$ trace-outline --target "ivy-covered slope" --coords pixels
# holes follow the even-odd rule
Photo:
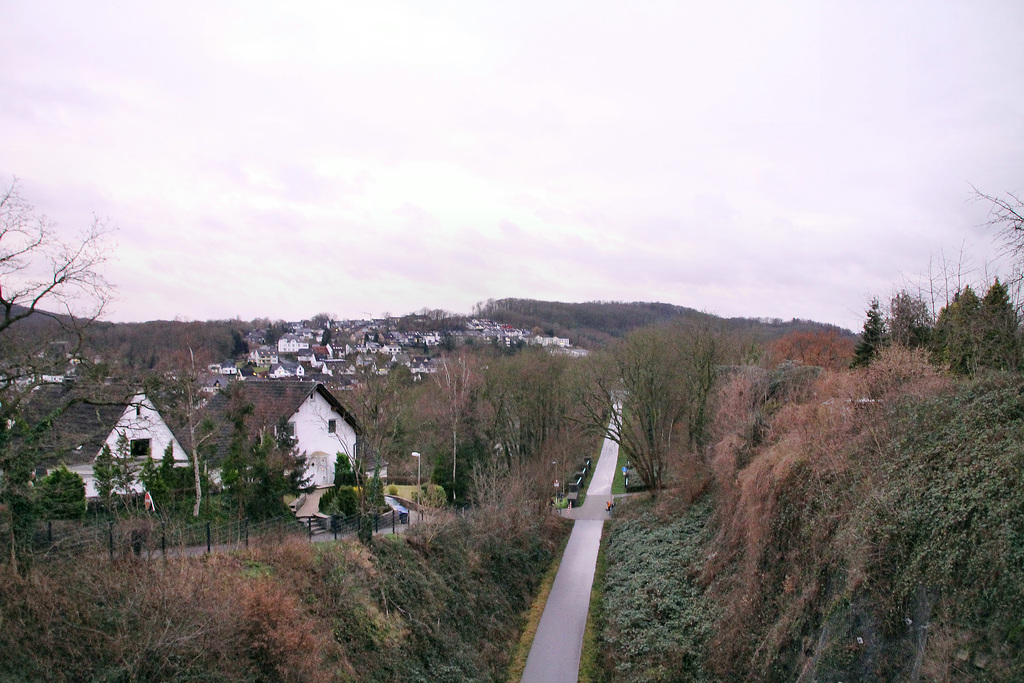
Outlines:
[[[723,387],[718,404],[717,445],[704,470],[712,485],[704,503],[667,512],[668,496],[645,521],[611,522],[608,577],[619,571],[630,587],[625,602],[611,580],[605,598],[605,661],[627,664],[606,667],[607,680],[825,681],[830,680],[935,681],[1024,681],[1024,379],[1014,374],[955,381],[937,374],[921,356],[894,348],[862,372],[825,373],[813,380],[786,371],[737,373]],[[705,615],[694,626],[681,623],[678,614]],[[650,621],[649,632],[629,632],[628,624]],[[676,613],[654,609],[671,594]],[[654,611],[642,621],[631,618],[637,611]],[[699,523],[706,508],[709,528]]]

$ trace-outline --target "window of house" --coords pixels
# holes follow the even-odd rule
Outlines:
[[[151,453],[151,440],[147,438],[148,439],[132,439],[130,443],[130,455],[133,457],[140,457],[149,456]]]
[[[328,433],[336,433],[337,423],[336,419],[329,419],[328,422]]]
[[[284,427],[285,435],[294,439],[295,435],[295,422],[287,422]]]

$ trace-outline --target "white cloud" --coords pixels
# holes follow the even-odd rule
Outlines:
[[[985,208],[966,203],[970,181],[993,194],[1018,189],[1024,174],[1024,46],[1014,38],[1024,26],[1024,10],[1016,2],[953,2],[587,3],[309,3],[287,7],[271,3],[143,5],[41,2],[7,8],[0,39],[0,173],[20,176],[33,203],[70,228],[98,213],[120,226],[118,261],[110,275],[122,286],[115,318],[298,317],[326,309],[341,313],[445,307],[463,310],[486,297],[664,300],[730,315],[809,317],[858,327],[866,297],[925,267],[929,252],[970,239],[983,253],[993,247],[981,229]]]

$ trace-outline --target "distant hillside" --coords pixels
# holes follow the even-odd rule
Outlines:
[[[97,322],[90,327],[87,337],[87,351],[108,359],[116,359],[127,367],[139,370],[161,369],[169,363],[173,366],[185,362],[190,347],[195,355],[196,362],[201,365],[216,361],[221,361],[240,351],[243,335],[251,328],[250,324],[237,320],[223,321],[153,321],[141,323],[119,323]]]
[[[706,318],[720,321],[730,329],[756,331],[766,339],[773,339],[795,331],[835,331],[841,336],[854,336],[850,331],[833,325],[806,320],[795,319],[788,321],[760,318],[722,318],[690,308],[670,304],[653,302],[603,302],[567,303],[508,298],[489,301],[476,307],[474,315],[517,327],[533,330],[545,335],[570,338],[574,344],[586,347],[600,346],[641,327],[662,324],[686,318]]]
[[[63,344],[65,350],[76,347],[78,339],[74,330],[81,329],[84,340],[82,352],[86,358],[97,357],[124,369],[137,370],[163,369],[181,364],[191,348],[197,363],[204,365],[210,362],[223,360],[240,351],[245,333],[251,329],[252,324],[238,320],[200,321],[166,321],[160,320],[138,323],[120,323],[93,321],[83,326],[84,321],[77,321],[63,314],[40,311],[15,323],[0,339],[0,358],[12,358],[28,349],[30,353],[47,345]],[[13,315],[25,313],[25,307],[14,306]]]
[[[767,342],[793,332],[835,332],[841,337],[855,337],[850,331],[833,325],[797,319],[787,321],[764,318],[722,318],[687,307],[655,302],[599,302],[571,303],[508,298],[477,304],[472,315],[544,335],[569,338],[574,345],[589,348],[600,347],[639,328],[681,320],[702,318],[717,322],[732,331],[748,332],[755,341]],[[237,320],[201,321],[157,321],[136,323],[94,322],[87,328],[85,350],[86,356],[97,356],[131,370],[158,370],[184,363],[190,347],[201,365],[239,354],[244,350],[243,337],[257,323]],[[395,319],[395,328],[401,331],[444,331],[461,329],[467,319],[462,315],[440,310],[425,309]],[[19,323],[4,343],[36,344],[70,337],[62,333],[57,320],[65,318],[35,315]]]

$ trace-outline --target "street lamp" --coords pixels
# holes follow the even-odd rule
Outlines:
[[[421,458],[421,454],[417,452],[412,452],[411,456],[417,459],[417,487],[418,495],[421,490],[420,477],[421,467],[420,469]]]

